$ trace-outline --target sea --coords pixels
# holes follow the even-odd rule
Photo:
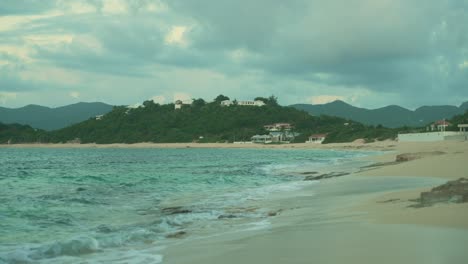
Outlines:
[[[356,169],[356,158],[374,154],[370,152],[298,149],[232,149],[186,148],[177,149],[89,148],[0,148],[0,263],[164,263],[163,249],[181,241],[228,232],[246,231],[268,228],[272,208],[261,207],[259,202],[281,192],[289,192],[313,185],[319,186],[319,181],[304,181],[305,175],[326,171],[333,167],[348,171]]]

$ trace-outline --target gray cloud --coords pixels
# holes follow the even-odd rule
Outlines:
[[[98,0],[81,1],[93,5],[98,13],[72,14],[38,19],[15,30],[1,33],[0,44],[24,44],[19,36],[31,34],[69,34],[73,36],[72,41],[55,45],[28,45],[34,60],[46,65],[77,71],[114,76],[126,76],[157,83],[161,71],[205,70],[225,76],[226,87],[233,87],[237,84],[249,86],[249,91],[270,92],[299,100],[313,93],[329,94],[331,89],[335,93],[352,94],[355,89],[366,89],[375,97],[393,95],[409,106],[428,103],[452,103],[468,99],[468,14],[468,4],[465,0],[394,1],[352,0],[348,1],[302,0],[283,1],[271,0],[246,1],[210,0],[190,1],[174,0],[162,2],[147,0],[126,0],[127,12],[123,14],[106,14],[103,2]],[[48,0],[43,6],[31,0],[25,8],[11,3],[0,8],[0,14],[37,14],[60,8],[69,2]],[[188,42],[184,47],[165,44],[165,38],[172,26],[185,26],[188,30],[185,36]],[[146,11],[148,4],[167,5],[167,10],[154,13]],[[291,97],[289,83],[296,83],[297,96]],[[15,79],[10,71],[10,86],[14,86]],[[211,87],[197,87],[204,92]],[[170,89],[170,83],[165,79],[164,84]],[[362,97],[361,102],[365,105],[367,100]],[[18,87],[28,86],[18,82]]]

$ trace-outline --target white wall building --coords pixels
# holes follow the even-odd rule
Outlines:
[[[175,104],[175,109],[178,110],[176,109],[181,109],[183,105],[191,105],[193,102],[193,100],[188,100],[184,101],[180,100],[176,100],[174,104]]]
[[[229,106],[233,104],[233,102],[229,100],[223,100],[225,101],[221,101],[220,105],[223,106]]]
[[[326,134],[314,134],[310,136],[308,141],[305,142],[308,143],[322,144],[322,143],[325,139],[326,138]]]
[[[243,106],[263,106],[266,104],[262,101],[258,100],[254,101],[238,101],[238,105]]]
[[[465,140],[465,133],[461,132],[456,132],[448,131],[450,132],[444,131],[446,132],[436,132],[418,133],[414,133],[398,134],[398,141],[405,142],[430,142],[434,141],[453,140]]]
[[[248,100],[246,101],[239,101],[238,100],[237,105],[242,106],[264,106],[265,104],[264,102],[259,100],[254,101],[250,101]],[[225,101],[221,101],[220,104],[222,106],[230,106],[234,104],[234,102],[230,100],[223,100]]]

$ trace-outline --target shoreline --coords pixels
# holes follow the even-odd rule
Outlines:
[[[260,149],[335,149],[366,150],[385,150],[383,151],[393,150],[397,143],[396,141],[379,141],[381,142],[367,143],[335,143],[325,144],[303,143],[279,144],[266,144],[244,143],[237,144],[235,143],[148,143],[148,142],[128,144],[124,143],[102,144],[88,143],[84,144],[74,143],[36,143],[14,144],[0,144],[0,149],[3,148],[159,148],[163,149],[196,148],[220,148],[235,149],[239,148]]]
[[[443,142],[406,143],[388,142],[363,146],[348,144],[334,145],[331,149],[347,150],[351,147],[360,150],[385,150],[390,152],[361,158],[374,164],[348,176],[326,179],[317,186],[306,187],[301,191],[285,194],[269,203],[279,205],[280,215],[271,218],[272,226],[266,230],[226,235],[181,242],[163,251],[165,263],[289,263],[432,263],[464,263],[468,255],[464,247],[468,242],[468,203],[438,203],[429,207],[417,208],[411,207],[420,194],[448,181],[468,176],[468,142]],[[361,186],[375,186],[387,186],[390,190],[362,191]],[[396,156],[401,154],[411,154],[412,160],[396,162]],[[326,202],[323,197],[327,194],[338,202]],[[412,186],[416,182],[422,182],[425,187]]]

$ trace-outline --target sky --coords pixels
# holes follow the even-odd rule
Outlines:
[[[280,104],[309,103],[319,104],[339,99],[357,106],[373,108],[396,104],[413,109],[422,105],[460,104],[468,99],[468,0],[235,0],[3,0],[0,6],[0,107],[20,107],[31,103],[54,107],[84,101],[89,102],[98,101],[116,105],[129,105],[152,99],[159,103],[170,103],[177,99],[202,98],[209,101],[221,94],[240,100],[248,100],[260,96],[277,95]]]

